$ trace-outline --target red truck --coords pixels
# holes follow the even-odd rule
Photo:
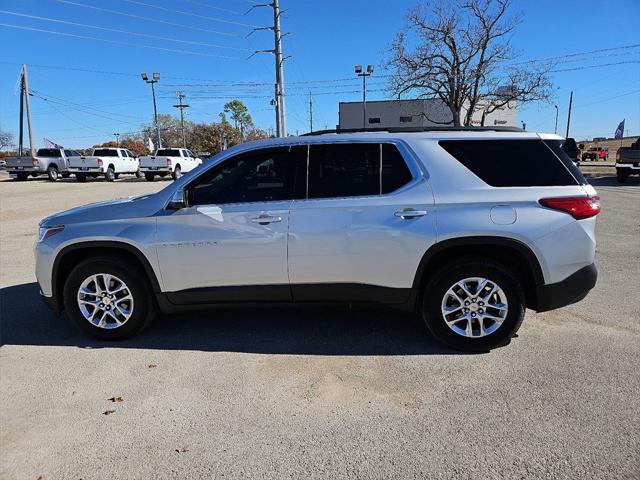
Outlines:
[[[596,161],[600,160],[607,161],[609,154],[608,147],[590,147],[587,151],[583,153],[582,158],[583,161]]]

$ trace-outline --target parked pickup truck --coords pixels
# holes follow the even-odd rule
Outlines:
[[[625,183],[630,175],[636,175],[640,174],[640,138],[629,147],[622,147],[617,150],[616,159],[616,170],[618,182]]]
[[[164,177],[170,174],[174,180],[178,179],[182,174],[190,171],[202,163],[202,160],[194,155],[190,150],[181,148],[166,148],[157,150],[155,155],[140,157],[140,171],[144,174],[147,181],[153,181],[156,175]]]
[[[587,151],[582,154],[582,161],[596,161],[600,160],[607,161],[609,156],[608,147],[590,147]]]
[[[107,181],[111,182],[118,178],[120,174],[134,174],[139,177],[141,176],[139,168],[139,160],[131,151],[121,148],[109,147],[95,148],[91,156],[74,156],[69,159],[69,172],[75,174],[77,181],[84,182],[89,177],[95,178],[103,174]]]
[[[68,177],[69,158],[80,154],[72,150],[52,148],[42,148],[37,150],[35,157],[27,156],[6,157],[6,171],[18,181],[24,181],[30,176],[36,177],[43,174],[47,175],[49,180],[56,181],[61,176]]]

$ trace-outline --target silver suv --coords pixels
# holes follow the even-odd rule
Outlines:
[[[581,300],[594,287],[597,275],[594,264],[596,215],[600,212],[599,198],[561,148],[562,137],[509,130],[433,130],[416,132],[379,132],[327,133],[246,143],[221,153],[156,194],[87,205],[42,220],[36,251],[36,274],[44,299],[57,313],[63,310],[81,330],[105,339],[123,338],[142,331],[157,314],[235,302],[334,302],[375,304],[419,312],[435,338],[457,349],[484,350],[507,344],[523,322],[525,307],[544,312]]]

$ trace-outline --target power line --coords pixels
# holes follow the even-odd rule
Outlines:
[[[147,7],[169,12],[174,13],[205,19],[210,21],[252,28],[256,25],[247,24],[245,23],[227,20],[216,17],[213,17],[180,10],[172,9],[149,3],[133,0],[123,0],[129,3]]]
[[[631,64],[640,63],[640,60],[635,60],[631,61],[627,61],[611,63],[591,65],[587,66],[576,67],[567,69],[552,70],[549,72],[554,73],[584,70],[588,69],[599,68],[610,66],[626,64]]]
[[[235,14],[239,14],[241,13],[237,11],[224,8],[210,5],[195,1],[196,0],[182,0],[184,1],[195,5],[200,6],[225,12]]]
[[[639,89],[621,94],[603,99],[584,104],[581,104],[573,108],[580,108],[593,105],[610,101],[619,98],[631,95],[638,93],[640,93],[640,89]]]
[[[61,3],[72,5],[118,15],[130,17],[152,22],[159,23],[195,30],[226,36],[238,37],[241,35],[232,33],[203,28],[185,24],[181,24],[153,18],[128,13],[85,4],[66,0],[55,0]]]
[[[512,63],[512,65],[531,63],[538,63],[556,60],[559,59],[565,59],[571,57],[583,56],[590,55],[595,53],[599,53],[618,50],[640,48],[640,44],[633,44],[627,45],[595,50],[584,52],[579,52],[571,53],[559,56],[549,57],[544,58],[540,59],[533,59],[516,63]]]
[[[28,18],[53,22],[57,23],[107,31],[111,32],[143,37],[168,41],[173,42],[216,48],[243,51],[252,51],[246,48],[234,47],[208,43],[177,39],[125,30],[114,29],[93,25],[67,21],[51,18],[25,14],[22,13],[0,10],[0,13]]]
[[[174,53],[193,55],[233,60],[241,60],[241,57],[231,57],[213,54],[198,52],[187,50],[175,49],[128,42],[106,39],[84,35],[74,34],[42,29],[11,24],[0,23],[0,26],[43,33],[77,38],[127,46],[134,47],[151,49]]]

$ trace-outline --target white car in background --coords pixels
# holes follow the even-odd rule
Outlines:
[[[140,176],[139,161],[135,154],[128,149],[111,147],[103,147],[94,149],[91,156],[74,156],[69,158],[69,172],[76,175],[76,179],[80,182],[85,182],[88,176],[95,178],[100,175],[104,175],[107,181],[111,182],[118,178],[120,174],[134,174],[139,177]]]
[[[183,148],[166,148],[157,150],[155,155],[140,157],[140,170],[144,175],[147,181],[153,181],[156,175],[164,177],[170,174],[174,180],[178,179],[182,174],[192,170],[202,163],[202,160],[194,155],[190,150]]]

